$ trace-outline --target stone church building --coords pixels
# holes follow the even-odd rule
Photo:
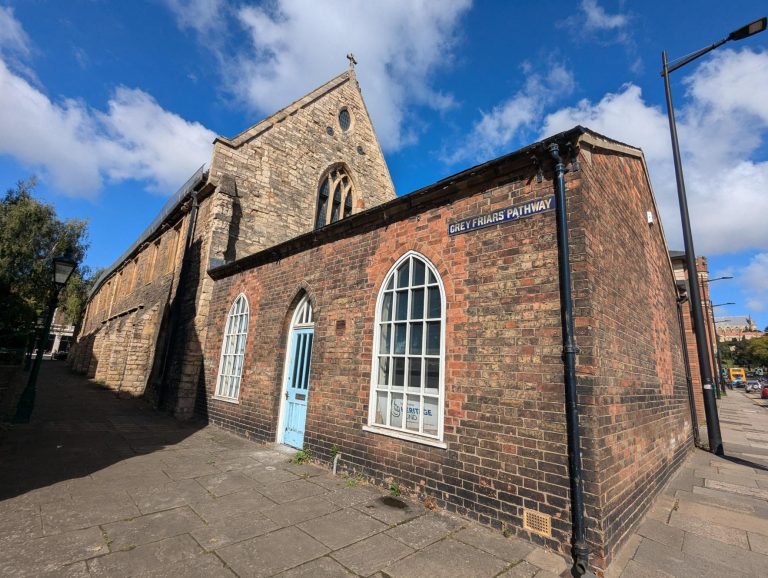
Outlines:
[[[565,552],[572,538],[571,486],[564,393],[563,324],[555,198],[558,180],[552,146],[562,155],[569,241],[586,535],[594,566],[604,568],[692,445],[691,418],[676,309],[675,280],[642,152],[579,126],[401,197],[396,194],[352,69],[232,139],[216,138],[209,169],[196,172],[146,231],[95,285],[71,360],[72,365],[124,395],[139,396],[183,419],[198,416],[252,439],[310,449],[317,458],[328,462],[338,450],[341,467],[382,483],[387,478],[445,508]]]

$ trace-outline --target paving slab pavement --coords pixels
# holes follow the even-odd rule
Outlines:
[[[348,576],[407,577],[549,578],[568,569],[568,562],[558,555],[454,516],[428,510],[420,502],[393,500],[385,491],[355,478],[336,477],[319,465],[290,463],[294,450],[251,442],[209,424],[180,422],[152,410],[141,400],[120,399],[94,382],[71,374],[62,362],[44,361],[39,380],[36,403],[31,423],[0,428],[0,577],[68,576],[73,578],[105,576],[200,577],[270,576],[315,578]],[[752,537],[756,552],[768,544]],[[737,486],[757,491],[761,487]]]
[[[675,577],[768,577],[768,445],[764,442],[768,432],[768,401],[760,400],[757,395],[734,390],[718,402],[725,456],[720,457],[699,449],[694,451],[657,499],[635,534],[631,536],[605,573],[606,578]]]

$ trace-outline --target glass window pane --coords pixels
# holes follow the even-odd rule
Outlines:
[[[433,389],[437,389],[439,386],[439,359],[425,359],[426,367],[425,384],[425,388]]]
[[[406,290],[396,291],[396,320],[404,320],[407,318],[408,296],[408,291]]]
[[[406,342],[406,335],[407,325],[403,323],[395,325],[395,333],[394,354],[405,354]]]
[[[437,282],[437,280],[435,276],[431,270],[429,270],[429,284],[436,284]]]
[[[439,288],[437,287],[430,287],[428,290],[428,311],[427,316],[430,318],[439,318],[441,315],[441,304]]]
[[[406,429],[418,432],[419,430],[419,422],[420,402],[419,397],[408,396],[407,401],[406,424]]]
[[[380,327],[380,347],[379,352],[383,354],[387,354],[391,352],[390,350],[391,338],[391,330],[392,326],[389,324],[382,324]]]
[[[411,333],[410,336],[410,345],[409,349],[411,354],[422,354],[423,326],[423,322],[418,322],[416,323],[411,323],[410,326]]]
[[[405,367],[405,358],[400,357],[393,359],[394,366],[393,371],[393,378],[392,387],[401,387],[404,385]]]
[[[439,355],[440,351],[440,322],[427,322],[426,355]]]
[[[378,384],[382,386],[386,386],[389,382],[390,364],[390,358],[382,356],[379,359],[379,367]]]
[[[403,428],[403,394],[391,394],[390,407],[390,425],[394,427]]]
[[[438,398],[429,397],[425,396],[423,399],[424,403],[423,416],[423,433],[428,435],[437,436],[438,434]]]
[[[389,278],[385,288],[387,290],[392,290],[394,287],[394,274],[389,277]]]
[[[376,424],[386,425],[386,421],[387,401],[388,395],[386,391],[378,391],[376,394],[374,420]]]
[[[381,319],[383,321],[390,321],[392,318],[392,293],[385,293],[382,304]]]
[[[397,271],[397,287],[400,288],[407,287],[409,284],[409,264],[410,260],[406,260],[405,262],[401,264]]]
[[[421,358],[415,357],[417,358],[411,357],[409,360],[408,387],[414,389],[419,390],[421,386],[421,370],[422,362]]]
[[[424,310],[424,289],[414,289],[411,293],[411,319],[422,319]]]
[[[413,261],[413,281],[412,285],[416,286],[423,285],[425,281],[425,264],[421,260],[414,258]]]

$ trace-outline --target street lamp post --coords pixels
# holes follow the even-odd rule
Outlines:
[[[677,188],[680,208],[687,270],[689,282],[694,330],[696,337],[699,366],[702,385],[709,446],[710,451],[718,455],[724,455],[716,402],[710,365],[708,359],[701,299],[698,284],[692,281],[698,278],[696,267],[696,259],[691,230],[676,126],[669,78],[669,74],[714,49],[731,40],[741,40],[766,29],[768,19],[763,17],[731,33],[725,38],[671,64],[668,63],[666,51],[662,52],[663,69],[660,74],[664,79]]]
[[[29,423],[34,404],[36,389],[36,383],[42,360],[43,350],[47,342],[54,313],[58,303],[59,294],[76,268],[77,264],[69,255],[53,258],[53,285],[46,311],[36,356],[30,372],[27,384],[20,398],[14,419],[14,423]]]

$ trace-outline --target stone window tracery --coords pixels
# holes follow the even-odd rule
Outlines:
[[[320,184],[319,190],[315,228],[319,229],[342,218],[350,216],[353,210],[353,198],[352,181],[344,168],[338,167],[331,170]]]

